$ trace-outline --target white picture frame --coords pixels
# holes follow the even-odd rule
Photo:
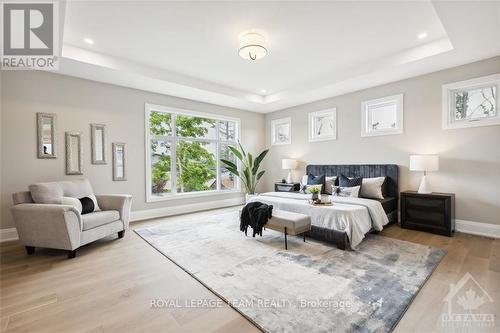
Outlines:
[[[336,108],[331,108],[329,109],[312,112],[308,114],[308,129],[309,142],[317,142],[335,140],[337,139],[337,117]]]
[[[476,78],[457,82],[449,83],[442,86],[442,129],[454,129],[474,127],[500,125],[500,73]],[[494,106],[494,115],[485,117],[472,117],[468,116],[461,119],[456,119],[455,115],[457,103],[457,94],[467,92],[470,98],[471,92],[489,88],[494,89],[494,93],[490,101],[493,100]],[[465,106],[463,111],[467,114],[470,105],[467,101],[467,112]]]
[[[361,136],[366,137],[388,135],[395,135],[403,133],[403,94],[399,94],[361,102]]]
[[[271,121],[271,145],[284,145],[291,144],[291,117],[276,119]]]

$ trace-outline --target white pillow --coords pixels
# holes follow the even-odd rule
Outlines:
[[[363,178],[362,183],[360,195],[365,198],[384,199],[382,191],[382,186],[385,180],[385,177],[377,177],[373,178]]]
[[[80,214],[82,211],[82,205],[79,199],[71,197],[62,197],[62,202],[60,203],[64,205],[68,205],[73,206]]]
[[[311,194],[310,189],[313,187],[319,187],[320,189],[319,193],[317,194],[321,194],[322,186],[324,185],[303,185],[305,186],[301,189],[303,189],[303,193],[307,194]]]
[[[344,197],[359,197],[360,186],[350,187],[349,187],[332,186],[332,194],[333,196]]]
[[[307,185],[308,177],[308,175],[303,175],[301,179],[300,185],[301,183],[301,189],[305,186]]]

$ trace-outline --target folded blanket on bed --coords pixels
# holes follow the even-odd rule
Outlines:
[[[272,216],[272,212],[273,206],[265,204],[257,201],[248,203],[242,210],[240,221],[240,230],[245,232],[245,235],[247,235],[247,230],[249,225],[253,230],[253,238],[257,234],[262,236],[262,230],[264,226],[267,222]]]

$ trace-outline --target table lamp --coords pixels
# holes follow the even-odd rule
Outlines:
[[[438,171],[439,167],[439,159],[438,155],[410,155],[410,171],[423,171],[423,176],[417,193],[431,193],[429,186],[426,179],[426,173],[429,171]]]
[[[297,160],[291,159],[282,159],[282,169],[287,170],[288,170],[287,183],[289,183],[289,184],[293,182],[292,177],[291,171],[297,168]]]

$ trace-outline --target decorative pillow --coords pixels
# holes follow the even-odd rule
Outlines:
[[[342,187],[349,187],[362,186],[363,177],[351,178],[346,177],[346,176],[341,174],[339,177],[339,186]]]
[[[377,177],[373,178],[363,178],[362,181],[362,185],[360,193],[360,196],[365,198],[384,199],[382,188],[383,185],[385,181],[385,177]]]
[[[308,176],[308,175],[303,175],[301,179],[300,185],[301,183],[301,190],[306,184],[307,186]]]
[[[310,189],[313,187],[320,187],[320,192],[318,193],[322,193],[322,191],[321,191],[323,187],[323,185],[304,185],[302,189],[302,193],[307,194],[311,194]]]
[[[308,174],[308,178],[307,185],[322,185],[322,189],[321,193],[327,193],[324,192],[325,186],[325,175],[315,176],[311,174]]]
[[[31,194],[32,198],[35,203],[46,204],[61,204],[63,196],[63,191],[61,187],[55,182],[51,183],[50,181],[46,183],[38,183],[29,185],[29,190]]]
[[[81,201],[79,199],[71,197],[63,197],[61,203],[64,205],[68,205],[72,206],[80,213],[82,213],[82,209],[83,209]]]
[[[86,197],[79,199],[82,205],[82,214],[85,214],[90,213],[95,211],[99,211],[101,210],[99,206],[98,205],[96,197],[93,194]]]
[[[332,186],[334,186],[337,178],[338,177],[334,176],[332,177],[325,177],[325,193],[331,195],[332,193]]]
[[[359,197],[359,193],[361,186],[347,187],[336,186],[332,186],[332,192],[333,196],[344,197]]]

